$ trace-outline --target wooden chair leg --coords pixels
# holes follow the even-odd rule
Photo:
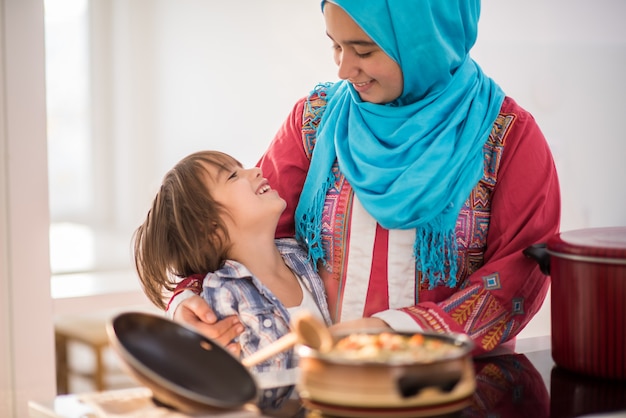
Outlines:
[[[65,394],[69,393],[69,379],[67,347],[67,339],[63,336],[59,334],[55,334],[55,345],[57,388],[57,395]]]
[[[104,377],[104,368],[103,353],[104,347],[100,346],[94,347],[95,359],[95,368],[93,377],[94,379],[94,384],[97,391],[101,391],[105,390]]]

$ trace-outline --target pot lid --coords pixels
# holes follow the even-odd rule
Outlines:
[[[548,250],[552,253],[556,253],[616,259],[626,259],[626,226],[624,227],[611,227],[583,229],[563,232],[554,236],[548,240],[547,245]]]

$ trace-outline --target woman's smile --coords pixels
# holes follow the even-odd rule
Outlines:
[[[372,86],[375,81],[376,80],[372,79],[367,81],[358,83],[356,82],[351,82],[355,90],[359,93],[363,93],[365,92]]]

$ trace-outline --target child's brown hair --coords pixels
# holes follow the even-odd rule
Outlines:
[[[238,161],[226,154],[216,151],[200,151],[187,156],[174,166],[165,176],[145,221],[134,233],[134,250],[135,266],[145,293],[156,306],[162,309],[166,308],[165,300],[169,300],[168,292],[173,292],[179,279],[196,274],[204,274],[219,269],[226,258],[229,245],[228,233],[222,218],[224,214],[223,208],[215,201],[206,185],[206,178],[215,176],[208,169],[211,165],[219,170],[228,170],[241,165]]]

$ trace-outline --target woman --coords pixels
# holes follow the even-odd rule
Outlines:
[[[340,83],[319,86],[295,106],[258,165],[288,204],[277,228],[277,236],[297,236],[305,242],[325,284],[333,321],[346,326],[378,327],[382,325],[405,331],[429,330],[466,333],[476,342],[476,354],[489,351],[517,335],[540,308],[550,284],[535,264],[521,255],[524,247],[547,239],[558,231],[560,219],[560,194],[556,170],[548,145],[532,116],[505,94],[470,57],[469,52],[476,39],[480,0],[441,1],[437,0],[363,2],[356,0],[334,0],[322,2],[327,34],[332,42]],[[180,283],[169,311],[175,319],[192,325],[226,345],[237,333],[236,317],[216,323],[209,307],[192,296],[193,279]]]

